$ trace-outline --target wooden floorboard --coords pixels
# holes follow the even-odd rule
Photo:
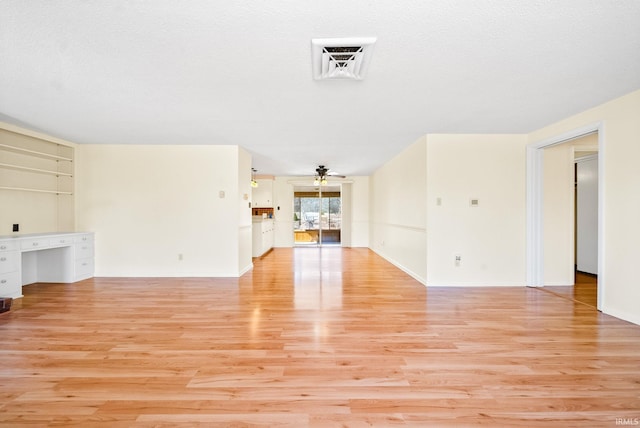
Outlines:
[[[238,279],[184,278],[96,278],[73,284],[35,284],[24,288],[25,298],[0,318],[0,426],[155,427],[186,426],[219,427],[418,427],[433,426],[610,427],[640,418],[640,327],[597,312],[593,307],[543,290],[520,287],[426,288],[367,249],[315,248],[277,249],[255,261],[255,270]]]
[[[548,286],[543,288],[544,291],[551,292],[563,297],[597,308],[597,294],[598,284],[596,275],[589,274],[578,271],[575,272],[574,286]]]

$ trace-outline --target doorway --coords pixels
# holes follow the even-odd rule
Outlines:
[[[590,306],[597,307],[598,237],[598,135],[594,133],[544,149],[544,224],[544,283],[548,291]]]
[[[342,214],[342,204],[340,186],[324,186],[314,187],[296,186],[294,190],[294,246],[308,246],[341,245]]]
[[[585,145],[574,148],[575,170],[575,279],[572,291],[574,300],[597,308],[598,282],[598,159],[598,148]]]
[[[604,162],[602,162],[603,147],[604,143],[601,123],[597,123],[532,144],[527,147],[527,286],[540,287],[554,283],[548,280],[549,275],[545,273],[545,260],[549,260],[549,254],[545,254],[545,250],[549,251],[549,246],[544,244],[548,237],[548,230],[545,234],[545,210],[550,204],[545,191],[545,176],[544,171],[545,149],[561,145],[592,134],[594,135],[596,144],[600,159],[597,168],[598,175],[597,182],[597,255],[597,272],[598,278],[596,290],[597,308],[601,310],[606,287],[603,277],[604,256],[603,251],[603,203],[602,190]],[[575,275],[575,269],[572,269],[573,284],[579,283],[584,279]],[[570,250],[571,257],[576,253]],[[564,269],[568,267],[563,263]]]

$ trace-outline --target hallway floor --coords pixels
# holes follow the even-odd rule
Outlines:
[[[572,286],[550,286],[544,287],[545,290],[550,291],[558,295],[596,308],[597,306],[597,291],[598,289],[597,276],[580,272],[576,272],[575,277],[575,284]]]

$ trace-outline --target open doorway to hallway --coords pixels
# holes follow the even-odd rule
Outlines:
[[[594,132],[544,149],[544,192],[543,196],[544,236],[544,284],[548,291],[597,308],[598,281],[598,133]]]

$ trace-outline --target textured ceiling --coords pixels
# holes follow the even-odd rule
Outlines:
[[[156,144],[230,144],[243,146],[251,152],[260,174],[311,175],[319,163],[345,175],[367,175],[425,133],[525,133],[640,88],[640,0],[489,1],[344,0],[237,1],[181,0],[1,0],[0,5],[0,120],[79,143]],[[314,81],[311,74],[311,40],[318,37],[378,37],[368,73],[364,81]]]

